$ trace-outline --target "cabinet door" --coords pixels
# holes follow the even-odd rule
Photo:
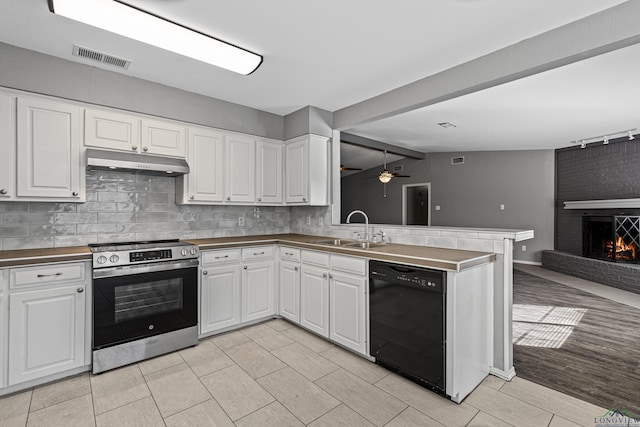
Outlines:
[[[282,182],[283,173],[283,147],[282,143],[276,143],[265,141],[257,141],[257,157],[256,161],[257,177],[257,182],[256,186],[257,196],[256,201],[263,203],[282,203],[283,181]]]
[[[202,272],[201,279],[201,309],[200,332],[202,334],[229,327],[239,324],[241,320],[240,279],[240,269],[239,265],[229,265],[231,266],[211,268]]]
[[[191,167],[191,172],[185,178],[187,186],[184,193],[186,198],[185,202],[191,201],[202,202],[223,202],[223,182],[224,175],[223,172],[224,163],[223,152],[223,134],[218,132],[199,128],[190,128],[188,132],[189,136],[188,147],[188,162]]]
[[[301,269],[300,288],[300,325],[326,337],[329,337],[329,283],[327,270],[302,265]]]
[[[81,133],[80,108],[67,104],[41,99],[25,97],[18,99],[17,122],[17,196],[22,197],[57,198],[81,201],[81,179],[84,169],[80,162],[80,139]]]
[[[9,371],[9,386],[85,365],[85,298],[84,285],[81,285],[10,294]]]
[[[0,188],[0,200],[14,196],[14,178],[15,148],[16,144],[15,137],[15,117],[13,103],[13,98],[7,95],[0,94]]]
[[[285,202],[290,203],[305,203],[308,199],[308,139],[298,141],[285,145]]]
[[[5,297],[0,293],[0,388],[4,387],[6,386],[4,377],[5,373],[5,363],[7,359],[5,344],[5,319],[6,307],[4,306],[5,302]],[[3,272],[0,270],[0,292],[3,287],[3,280],[2,276]]]
[[[242,277],[242,321],[244,322],[263,318],[275,314],[275,288],[274,265],[272,260],[267,262],[256,262],[248,263],[243,266]]]
[[[141,135],[141,147],[142,153],[146,153],[170,156],[179,157],[185,157],[186,153],[186,137],[185,139],[186,130],[184,126],[166,121],[143,119],[141,123],[142,132]]]
[[[230,202],[255,202],[255,140],[250,138],[237,135],[227,135],[225,147],[226,153],[226,200]]]
[[[366,278],[341,274],[332,273],[330,279],[330,323],[330,331],[329,338],[334,341],[344,346],[352,349],[362,354],[366,354],[366,340],[365,333],[366,315],[365,311],[366,303],[366,286],[367,282]]]
[[[103,148],[124,151],[138,151],[140,146],[140,119],[129,115],[121,114],[109,111],[85,109],[85,134],[84,145],[87,146]]]
[[[300,323],[300,269],[299,264],[283,261],[281,261],[279,271],[279,282],[280,286],[279,293],[279,315],[296,323]]]

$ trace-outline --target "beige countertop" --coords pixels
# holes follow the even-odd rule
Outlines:
[[[13,250],[0,251],[0,267],[7,267],[34,264],[70,261],[83,261],[92,259],[92,254],[87,246],[75,246],[73,247],[47,248],[37,249]]]
[[[199,246],[202,250],[206,250],[253,245],[282,244],[306,249],[319,250],[340,254],[425,267],[453,271],[461,271],[479,265],[495,261],[495,254],[484,252],[418,246],[395,244],[390,244],[369,249],[349,248],[340,246],[312,243],[319,240],[330,240],[330,237],[293,234],[276,234],[272,235],[264,235],[229,237],[202,239],[190,239],[185,241]],[[34,249],[0,251],[0,267],[6,267],[54,262],[91,260],[92,255],[88,247],[84,246]]]
[[[479,265],[495,261],[495,254],[484,252],[418,246],[395,244],[390,244],[369,249],[363,249],[313,243],[319,240],[330,240],[330,237],[293,234],[279,234],[203,239],[191,239],[186,241],[199,246],[201,250],[206,250],[253,245],[281,244],[308,249],[321,250],[334,253],[368,258],[378,260],[453,271],[461,271]]]

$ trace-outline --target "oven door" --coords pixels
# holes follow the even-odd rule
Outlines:
[[[187,260],[178,262],[160,262],[151,264],[109,268],[93,271],[93,350],[104,348],[197,325],[197,286],[198,260]]]

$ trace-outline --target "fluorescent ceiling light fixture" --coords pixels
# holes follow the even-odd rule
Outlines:
[[[116,0],[48,0],[50,11],[61,16],[142,42],[147,44],[245,75],[250,74],[257,69],[262,62],[262,56],[167,20]]]

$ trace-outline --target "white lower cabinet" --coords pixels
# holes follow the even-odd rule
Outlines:
[[[274,247],[270,246],[263,247],[203,251],[201,257],[202,273],[200,279],[200,335],[203,336],[217,331],[229,329],[246,322],[263,319],[276,314],[275,279]]]
[[[234,265],[230,265],[219,267],[203,268],[201,279],[201,304],[200,333],[202,334],[230,327],[239,324],[241,320],[241,306],[240,267],[237,263]]]
[[[280,286],[279,299],[279,314],[283,317],[295,323],[300,323],[300,264],[287,261],[281,261],[279,269],[279,282]]]
[[[47,266],[15,268],[11,270],[11,280],[22,272],[27,272],[31,269],[39,269],[40,286],[31,283],[22,287],[14,282],[10,281],[9,308],[8,385],[13,385],[81,367],[88,363],[85,358],[86,352],[86,329],[88,325],[86,319],[87,290],[86,276],[80,277],[78,281],[61,282],[55,272],[56,265]],[[79,263],[79,267],[87,268],[84,263]]]
[[[366,341],[366,300],[367,278],[332,272],[330,276],[329,289],[330,298],[329,302],[330,312],[329,321],[330,329],[329,338],[334,341],[344,346],[363,354],[367,354]]]
[[[316,333],[325,337],[329,337],[329,276],[326,269],[303,264],[301,268],[300,289],[300,325]]]

